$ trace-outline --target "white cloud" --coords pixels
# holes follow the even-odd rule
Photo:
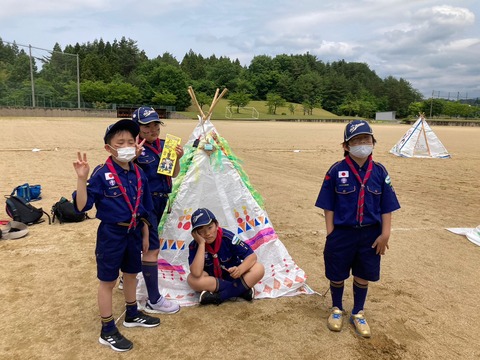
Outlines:
[[[381,78],[391,75],[405,79],[427,96],[434,87],[454,88],[459,91],[478,88],[480,70],[477,65],[480,54],[480,2],[476,0],[321,0],[304,0],[295,2],[290,0],[245,0],[241,1],[189,0],[138,1],[90,0],[2,0],[0,15],[2,26],[0,36],[5,40],[51,49],[56,42],[63,46],[103,38],[105,42],[126,37],[137,41],[139,46],[151,59],[168,51],[180,61],[190,49],[207,57],[213,54],[238,59],[245,65],[256,55],[301,54],[308,52],[325,61],[344,60],[366,62]]]

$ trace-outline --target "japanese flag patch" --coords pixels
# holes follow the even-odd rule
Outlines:
[[[339,171],[338,174],[338,178],[348,178],[349,176],[349,171]]]
[[[111,172],[107,172],[106,174],[105,172],[105,178],[108,182],[110,186],[114,186],[116,184],[113,174]]]

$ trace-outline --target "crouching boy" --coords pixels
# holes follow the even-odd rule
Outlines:
[[[199,303],[203,305],[208,304],[214,304],[218,305],[227,299],[240,297],[248,301],[254,300],[254,285],[262,279],[264,274],[264,266],[257,262],[257,257],[249,245],[240,240],[235,234],[219,226],[214,214],[206,208],[199,208],[192,215],[192,235],[194,239],[189,245],[189,255],[190,273],[187,279],[188,283],[192,289],[200,293]]]

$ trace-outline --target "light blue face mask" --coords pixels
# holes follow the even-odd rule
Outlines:
[[[372,153],[373,149],[373,145],[359,145],[355,146],[350,146],[349,149],[349,153],[353,156],[358,158],[362,158],[362,159],[367,157]]]

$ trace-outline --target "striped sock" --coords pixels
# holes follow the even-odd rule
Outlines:
[[[332,307],[336,307],[340,309],[341,310],[343,310],[343,304],[342,302],[344,290],[344,281],[340,282],[342,283],[337,283],[330,281],[330,289],[332,300]]]
[[[113,315],[111,315],[107,317],[101,317],[102,330],[100,330],[104,333],[109,333],[113,331],[116,327]]]
[[[138,314],[138,310],[137,303],[136,301],[132,302],[127,302],[126,305],[126,313],[125,317],[133,317],[137,315]]]
[[[354,306],[352,310],[352,314],[354,315],[356,314],[360,311],[364,309],[364,305],[365,303],[368,290],[368,282],[365,286],[359,283],[354,280],[353,287]]]

